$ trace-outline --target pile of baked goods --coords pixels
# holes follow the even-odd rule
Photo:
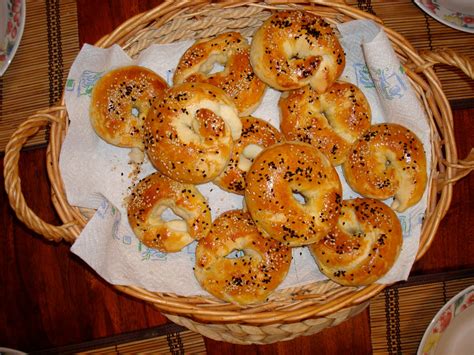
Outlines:
[[[251,44],[236,31],[196,41],[183,55],[176,67],[171,88],[160,76],[145,68],[136,66],[123,67],[111,71],[98,80],[92,92],[90,113],[92,125],[98,135],[111,144],[143,150],[157,171],[136,184],[128,200],[128,218],[131,228],[144,245],[165,252],[176,252],[197,240],[194,274],[203,288],[219,299],[240,304],[264,302],[286,276],[292,260],[291,251],[294,247],[308,247],[322,273],[337,283],[356,286],[373,283],[388,272],[398,257],[403,240],[401,227],[397,214],[416,204],[422,197],[427,183],[426,160],[422,144],[413,132],[397,124],[372,124],[370,106],[362,91],[355,84],[339,80],[345,65],[345,55],[334,29],[323,19],[309,12],[281,10],[268,18],[252,37]],[[195,185],[212,182],[224,191],[244,196],[244,209],[224,212],[213,221],[207,200]],[[263,119],[250,116],[259,105],[267,86],[280,91],[280,131]],[[344,201],[340,177],[335,167],[340,165],[347,184],[362,197]],[[164,221],[161,213],[170,208],[181,220]],[[391,207],[380,201],[394,197]],[[224,67],[222,71],[214,72],[216,62]],[[231,257],[237,250],[242,254]]]

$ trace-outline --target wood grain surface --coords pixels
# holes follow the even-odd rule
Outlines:
[[[102,279],[83,262],[69,251],[69,245],[65,243],[51,243],[27,229],[15,216],[8,204],[6,193],[1,189],[0,224],[2,233],[0,247],[0,282],[2,293],[0,304],[0,345],[27,351],[31,351],[72,344],[164,324],[168,320],[151,306],[120,293]],[[472,174],[455,185],[451,208],[441,224],[434,242],[425,256],[414,265],[413,274],[425,274],[474,267],[474,244],[471,239],[474,234],[474,178]],[[343,353],[366,354],[371,352],[369,317],[367,311],[335,327],[327,329],[315,335],[275,344],[242,346],[205,339],[208,354],[274,354],[317,353],[338,354]],[[80,43],[93,43],[127,19],[156,5],[160,1],[118,0],[98,1],[78,0],[78,12]],[[60,223],[51,203],[49,185],[46,173],[44,147],[24,151],[21,158],[22,186],[28,203],[40,217],[51,223]],[[474,145],[474,109],[455,109],[455,133],[460,156],[464,157]]]

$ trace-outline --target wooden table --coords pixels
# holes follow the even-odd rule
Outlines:
[[[17,220],[9,206],[6,194],[2,188],[1,195],[0,223],[3,232],[0,247],[0,282],[2,293],[0,304],[0,345],[30,351],[66,345],[151,327],[167,323],[167,319],[151,306],[120,293],[100,278],[81,260],[70,252],[68,244],[47,242],[44,238],[33,233]],[[456,184],[450,210],[442,222],[430,250],[414,267],[413,274],[427,274],[474,267],[474,207],[474,177],[472,174]],[[205,339],[207,349],[210,354],[235,353],[338,353],[366,354],[371,352],[369,317],[367,311],[339,325],[312,336],[298,338],[291,341],[262,346],[241,346]],[[161,1],[118,0],[100,1],[78,0],[80,43],[93,43],[130,17],[155,6]],[[60,224],[59,220],[50,201],[50,189],[44,160],[45,148],[37,148],[23,152],[21,159],[22,183],[26,199],[39,216],[49,222]],[[464,157],[474,145],[474,108],[454,109],[455,131],[459,156]],[[474,102],[468,102],[467,106],[474,107]]]

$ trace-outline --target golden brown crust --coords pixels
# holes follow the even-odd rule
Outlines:
[[[185,83],[168,89],[156,99],[145,121],[145,145],[148,156],[153,165],[162,173],[178,181],[195,184],[211,181],[223,171],[230,157],[234,139],[239,139],[241,131],[241,123],[234,105],[222,90],[209,84],[201,83]]]
[[[174,75],[173,81],[175,85],[185,82],[201,82],[210,84],[218,87],[224,90],[234,102],[241,117],[251,114],[258,106],[263,96],[266,86],[254,73],[249,59],[250,47],[246,40],[240,33],[234,32],[227,32],[212,38],[203,39],[199,40],[188,49],[183,55],[179,62]],[[223,71],[209,74],[215,62],[225,66]]]
[[[177,252],[193,241],[205,237],[211,228],[211,218],[210,209],[204,197],[193,185],[180,183],[169,178],[159,173],[155,173],[143,179],[136,185],[131,194],[127,211],[130,226],[141,242],[147,246],[165,252]],[[164,221],[160,216],[168,208],[184,220]]]
[[[243,195],[245,190],[246,184],[245,180],[247,172],[256,155],[262,150],[272,145],[283,141],[284,137],[278,130],[266,121],[249,116],[241,118],[242,124],[242,133],[240,138],[234,144],[232,154],[228,164],[225,169],[213,182],[223,189],[230,192]]]
[[[397,259],[403,242],[401,225],[395,213],[384,203],[374,199],[358,198],[356,199],[343,201],[340,215],[337,225],[320,242],[310,245],[309,247],[321,271],[328,277],[339,284],[352,286],[370,285],[383,276],[390,270]]]
[[[345,54],[331,26],[321,18],[308,12],[298,11],[282,11],[276,13],[266,20],[260,28],[255,33],[251,44],[250,59],[255,72],[259,78],[272,87],[279,90],[290,90],[299,88],[309,84],[312,88],[321,93],[325,91],[341,74],[345,65]]]
[[[279,106],[281,114],[281,130],[287,139],[301,141],[316,147],[326,155],[334,166],[342,164],[349,152],[352,144],[371,126],[371,112],[369,104],[362,91],[353,84],[344,82],[335,82],[324,94],[319,94],[308,86],[296,90],[283,93],[279,101]]]
[[[214,222],[210,232],[205,238],[200,240],[196,249],[196,255],[195,276],[203,288],[216,297],[225,301],[241,304],[250,304],[263,302],[268,296],[285,278],[290,266],[292,256],[289,248],[274,240],[263,237],[255,226],[249,214],[238,210],[224,212]],[[232,251],[242,251],[245,255],[238,258],[226,258]]]
[[[422,198],[427,182],[426,159],[422,143],[412,131],[398,124],[379,124],[373,126],[354,144],[346,161],[343,165],[343,171],[347,182],[353,190],[365,197],[380,199],[395,197],[391,207],[396,211],[401,212],[414,205]]]
[[[143,150],[143,121],[146,116],[154,98],[167,87],[166,82],[157,74],[146,68],[138,66],[128,66],[111,70],[99,79],[92,90],[90,113],[91,124],[98,135],[108,143],[122,147],[136,147]]]
[[[245,199],[246,205],[256,224],[263,234],[267,235],[292,247],[310,244],[319,240],[333,227],[337,220],[342,196],[342,188],[337,172],[326,157],[315,148],[307,144],[299,142],[289,142],[274,145],[260,153],[254,161],[251,168],[247,174],[247,187],[245,191]],[[293,194],[300,194],[305,198],[305,203],[300,203]]]

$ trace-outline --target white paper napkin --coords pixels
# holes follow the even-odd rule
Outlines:
[[[105,50],[88,45],[84,46],[72,66],[66,85],[66,103],[71,123],[61,150],[60,167],[69,203],[76,206],[98,209],[74,244],[71,250],[85,261],[105,279],[113,284],[141,286],[151,291],[170,292],[186,296],[207,294],[197,283],[193,273],[195,242],[179,253],[167,254],[148,248],[138,241],[128,224],[124,198],[129,194],[133,165],[129,164],[129,149],[116,147],[102,141],[94,132],[89,121],[90,91],[97,79],[107,71],[120,66],[135,64],[147,67],[161,75],[170,85],[174,68],[182,54],[193,42],[185,41],[163,45],[153,45],[143,51],[136,60],[132,60],[117,45]],[[404,124],[417,133],[424,144],[430,162],[429,127],[422,108],[418,102],[384,33],[372,21],[354,21],[338,26],[342,36],[341,42],[347,55],[346,68],[341,78],[357,85],[368,98],[373,114],[373,123],[392,121]],[[404,230],[404,246],[395,267],[380,281],[388,283],[406,279],[413,263],[418,247],[421,223],[427,203],[426,195],[420,203],[399,216]],[[290,271],[280,288],[297,286],[324,279],[306,248],[295,248],[293,252],[293,259]],[[242,197],[225,192],[212,184],[198,185],[199,190],[208,198],[214,219],[223,211],[242,207]],[[279,127],[279,113],[277,105],[280,93],[268,88],[264,98],[253,116],[269,120],[275,127]],[[344,191],[344,199],[358,196],[345,183],[340,169],[338,168]],[[155,171],[146,160],[141,169],[140,178]]]

